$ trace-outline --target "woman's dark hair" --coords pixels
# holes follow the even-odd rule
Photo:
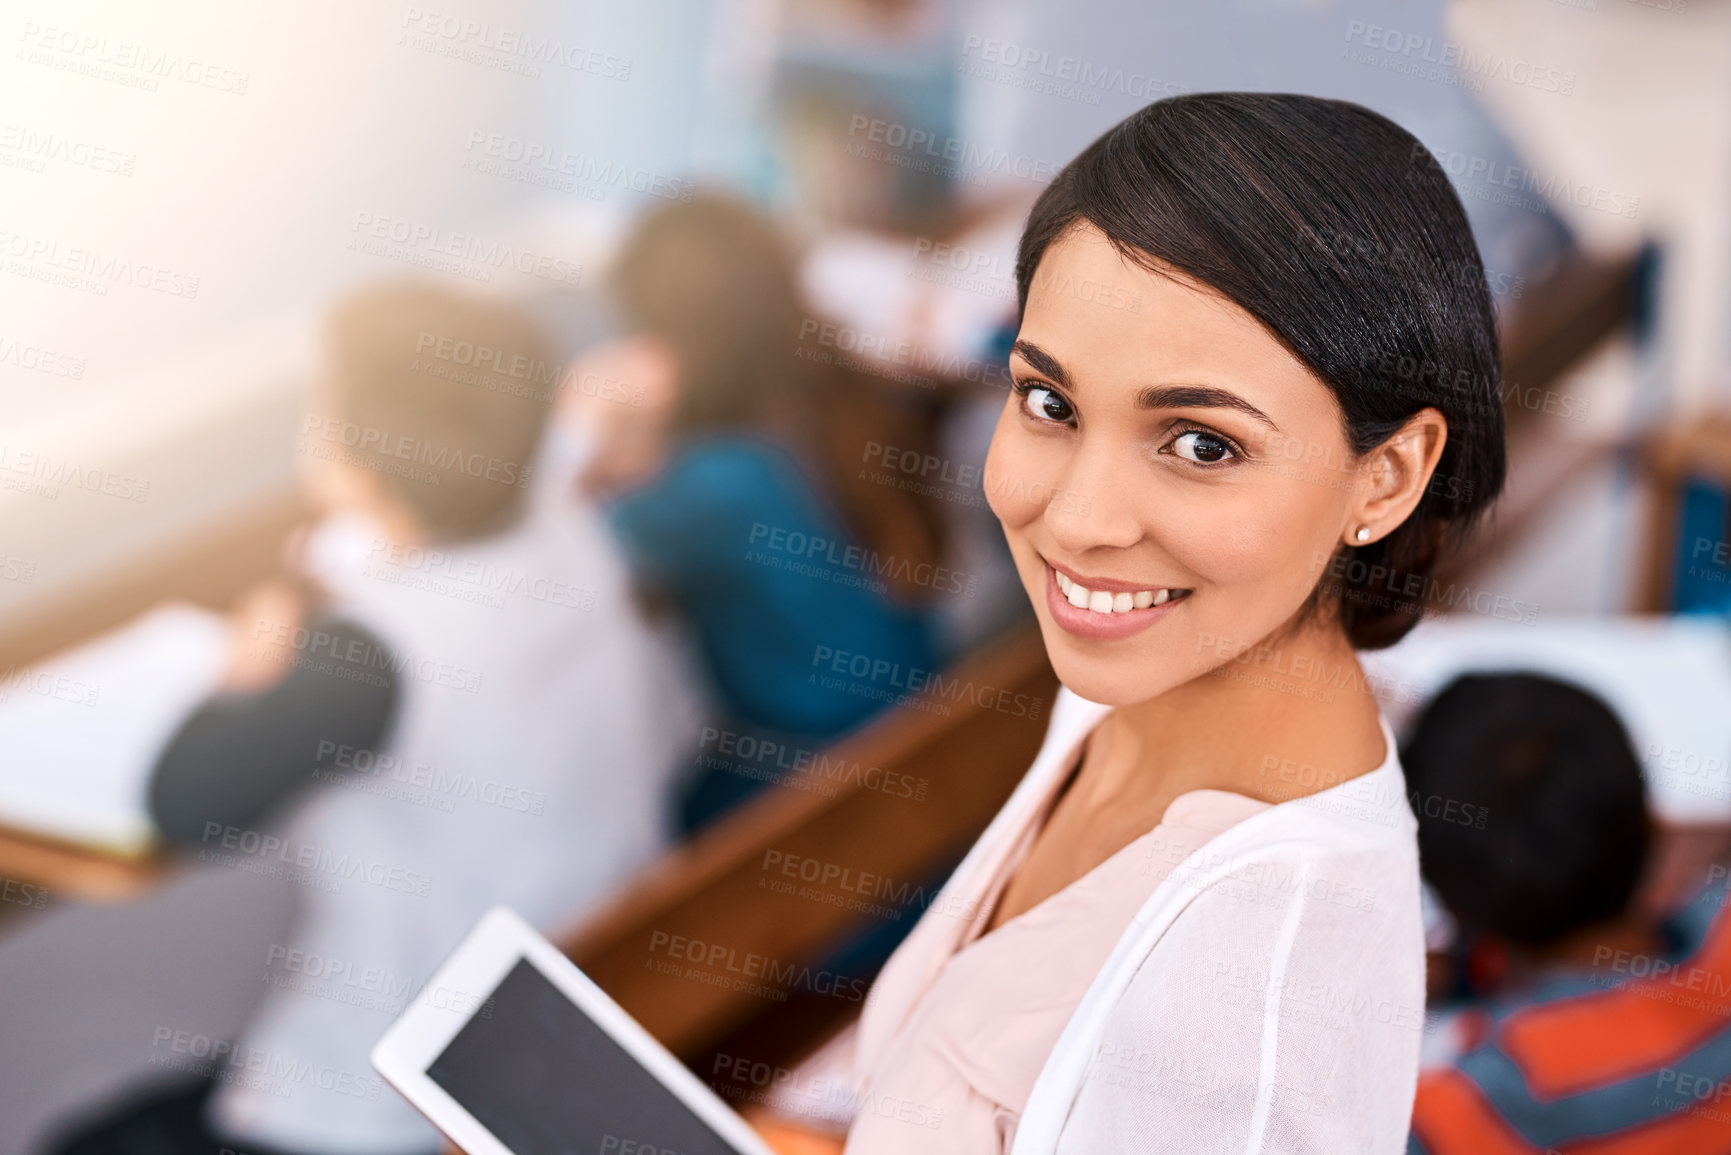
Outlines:
[[[1023,310],[1046,248],[1082,221],[1097,227],[1124,257],[1158,273],[1173,268],[1221,293],[1255,317],[1336,395],[1354,455],[1380,445],[1425,406],[1439,409],[1449,425],[1446,447],[1425,495],[1404,523],[1377,542],[1337,552],[1305,609],[1310,614],[1333,604],[1348,637],[1359,649],[1392,645],[1417,622],[1436,587],[1431,575],[1445,547],[1458,543],[1502,488],[1505,460],[1498,340],[1491,297],[1464,211],[1437,160],[1416,138],[1387,119],[1357,104],[1290,94],[1216,93],[1175,97],[1146,106],[1100,137],[1059,173],[1032,208],[1017,258],[1019,303]]]
[[[1540,674],[1465,675],[1451,683],[1426,709],[1400,756],[1419,829],[1420,859],[1424,875],[1462,926],[1529,947],[1545,947],[1577,931],[1620,917],[1628,907],[1645,863],[1649,842],[1642,769],[1624,727],[1603,700],[1578,687]]]
[[[910,563],[888,567],[886,580],[906,602],[928,601],[935,591],[910,577],[941,561],[947,544],[940,504],[880,481],[862,466],[867,445],[892,445],[925,455],[936,454],[945,399],[923,391],[897,389],[859,370],[811,357],[800,341],[816,316],[799,287],[795,254],[776,224],[743,200],[704,190],[689,200],[661,205],[639,220],[614,260],[609,287],[631,327],[661,340],[673,351],[682,378],[671,430],[679,438],[723,431],[774,434],[804,462],[821,495],[830,500],[857,541],[880,556]]]

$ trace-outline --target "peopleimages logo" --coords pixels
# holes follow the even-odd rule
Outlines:
[[[100,79],[117,80],[147,91],[157,91],[159,80],[172,80],[237,96],[247,94],[250,73],[187,57],[177,51],[125,41],[113,41],[108,37],[26,20],[20,38],[23,47],[18,57]]]
[[[4,269],[9,273],[106,297],[111,285],[126,285],[187,300],[196,299],[201,282],[198,276],[80,244],[64,244],[57,238],[0,229],[0,256],[8,259]]]
[[[510,268],[521,274],[562,284],[576,285],[582,281],[583,264],[552,254],[539,253],[481,237],[386,214],[358,210],[352,223],[348,249],[484,281],[492,279],[490,270]]]
[[[1061,166],[1052,161],[981,145],[919,127],[855,114],[850,121],[848,136],[864,140],[849,146],[852,153],[874,159],[885,159],[881,149],[886,148],[903,157],[918,157],[932,163],[952,165],[973,175],[990,174],[1014,177],[1044,184],[1053,178]]]
[[[658,199],[688,202],[693,198],[696,186],[693,182],[567,149],[545,141],[528,140],[508,134],[472,128],[464,150],[472,155],[465,167],[498,175],[507,175],[509,170],[502,166],[514,166],[550,177],[568,177],[578,185],[589,186],[599,190],[609,187],[625,189]],[[495,170],[479,165],[484,161],[496,162],[500,166]]]
[[[1568,203],[1583,208],[1632,219],[1637,216],[1641,198],[1626,193],[1608,189],[1587,182],[1572,180],[1559,174],[1540,174],[1532,168],[1497,159],[1441,148],[1434,149],[1416,141],[1412,147],[1412,159],[1417,160],[1428,154],[1447,175],[1455,180],[1457,189],[1465,188],[1470,196],[1472,186],[1480,183],[1494,188],[1534,194],[1538,198],[1536,211],[1544,212],[1550,203]]]
[[[1043,705],[1042,698],[988,685],[978,685],[970,679],[947,676],[943,671],[923,669],[823,645],[815,647],[809,682],[828,688],[857,692],[875,683],[883,691],[884,699],[916,707],[915,696],[923,695],[937,701],[965,702],[976,707],[1020,717],[1039,718]]]
[[[130,177],[136,165],[135,154],[63,135],[52,131],[40,131],[14,122],[0,126],[0,153],[14,154],[29,171],[45,171],[47,162],[62,163],[72,167]],[[8,162],[1,156],[0,165]]]
[[[874,373],[929,388],[934,387],[928,376],[1006,388],[1012,383],[1006,365],[980,357],[964,357],[960,354],[815,318],[806,318],[801,322],[795,356]],[[907,375],[886,372],[886,365],[911,370]]]
[[[795,990],[862,1003],[870,987],[866,980],[753,952],[742,952],[727,944],[691,938],[661,930],[651,932],[650,963],[657,963],[656,955],[676,963],[693,963],[695,968],[657,967],[664,972],[785,1002],[789,991]]]
[[[923,803],[931,781],[847,758],[831,752],[795,747],[755,735],[705,726],[700,738],[697,762],[701,766],[828,797],[835,797],[843,786],[853,785],[868,790]]]
[[[1356,42],[1384,54],[1388,60],[1409,66],[1430,65],[1458,76],[1472,91],[1481,91],[1485,80],[1493,80],[1565,96],[1572,95],[1577,79],[1574,74],[1509,57],[1501,53],[1482,51],[1425,35],[1352,19],[1347,26],[1346,39],[1349,44]],[[1413,74],[1430,79],[1419,68]],[[1410,68],[1394,68],[1406,72]]]
[[[23,450],[0,443],[0,488],[26,488],[7,484],[7,473],[44,483],[32,491],[49,498],[57,497],[60,486],[101,494],[121,500],[142,503],[148,498],[150,482],[99,467],[92,467],[51,453]]]
[[[24,344],[0,335],[0,364],[10,364],[20,369],[76,380],[83,379],[86,365],[86,359],[36,345]]]
[[[384,1083],[372,1074],[361,1074],[250,1045],[239,1045],[221,1038],[159,1024],[152,1032],[150,1065],[200,1076],[220,1083],[252,1087],[280,1097],[287,1097],[298,1084],[372,1101],[380,1100]]]
[[[490,63],[487,54],[517,66],[508,70],[539,77],[539,65],[549,64],[604,79],[629,81],[632,60],[529,30],[408,6],[401,24],[403,34],[399,42],[409,47],[479,63]]]
[[[346,772],[350,781],[369,779],[377,781],[386,779],[424,789],[444,799],[464,799],[509,810],[538,815],[545,811],[546,797],[544,792],[522,788],[496,780],[415,761],[411,762],[389,754],[376,754],[370,750],[323,739],[317,743],[315,776],[328,777],[330,767]]]
[[[466,453],[459,448],[430,442],[413,437],[316,414],[307,414],[303,419],[302,431],[303,439],[314,437],[324,442],[362,451],[375,453],[439,470],[484,478],[508,486],[527,487],[531,476],[531,467],[474,452]]]
[[[858,584],[887,577],[905,584],[972,597],[977,587],[977,576],[964,574],[933,563],[917,563],[817,535],[754,523],[748,538],[747,559],[766,563],[788,559],[828,568],[813,575],[839,580],[837,575],[847,570],[846,576],[858,576],[861,581],[840,584]]]
[[[1101,93],[1110,93],[1145,102],[1186,93],[1182,86],[1131,69],[1066,55],[1054,56],[1046,50],[970,33],[964,39],[960,73],[1091,105],[1101,104]]]
[[[431,875],[345,851],[341,852],[282,836],[206,821],[201,841],[204,845],[198,856],[200,860],[230,865],[247,860],[295,871],[303,871],[307,877],[316,877],[324,884],[318,888],[337,891],[342,881],[355,880],[389,890],[424,896],[430,893],[433,880]]]

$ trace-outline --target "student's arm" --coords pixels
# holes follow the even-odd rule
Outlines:
[[[158,760],[150,779],[148,806],[157,826],[169,840],[196,843],[204,838],[208,823],[244,827],[256,823],[296,788],[310,781],[321,760],[333,766],[336,751],[376,749],[393,714],[397,684],[382,642],[354,622],[317,617],[307,626],[307,636],[325,639],[315,652],[286,651],[279,657],[288,673],[263,689],[219,691],[184,722]]]
[[[684,452],[651,482],[616,499],[607,510],[608,518],[635,574],[668,591],[679,592],[736,579],[755,550],[770,541],[774,530],[810,526],[811,518],[787,477],[778,476],[766,455],[741,446],[709,445]]]
[[[678,399],[677,369],[672,351],[654,338],[634,337],[609,342],[585,352],[565,376],[554,424],[593,442],[594,448],[582,464],[582,482],[591,496],[601,499],[643,483],[663,470],[672,447],[670,425]]]
[[[632,572],[652,585],[671,592],[687,588],[702,569],[708,553],[705,540],[712,528],[705,524],[701,502],[693,502],[687,488],[676,479],[663,478],[616,501],[606,510],[609,524],[620,544]]]

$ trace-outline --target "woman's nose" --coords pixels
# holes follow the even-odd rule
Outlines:
[[[1143,537],[1143,515],[1136,487],[1127,484],[1123,473],[1135,462],[1123,459],[1128,450],[1105,451],[1082,444],[1071,460],[1068,468],[1058,479],[1058,487],[1049,495],[1044,510],[1044,521],[1056,544],[1075,556],[1097,548],[1129,548]]]

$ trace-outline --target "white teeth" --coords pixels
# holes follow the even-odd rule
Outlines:
[[[1133,593],[1090,590],[1054,568],[1057,584],[1071,606],[1100,614],[1121,613],[1163,605],[1172,599],[1173,593],[1171,589],[1144,590]]]

